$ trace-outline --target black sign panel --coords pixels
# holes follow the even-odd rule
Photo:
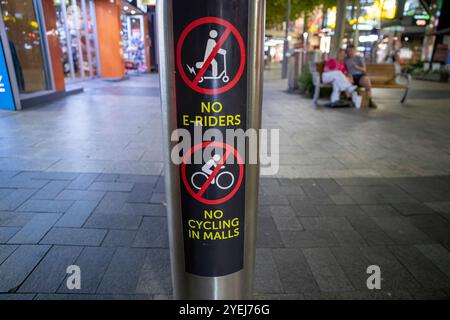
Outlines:
[[[176,68],[176,97],[178,128],[186,129],[191,133],[192,143],[190,150],[185,153],[180,169],[182,214],[186,272],[197,275],[211,277],[227,275],[243,269],[245,201],[245,174],[244,155],[240,154],[233,142],[225,141],[227,129],[246,129],[247,101],[247,64],[248,0],[173,0],[174,39]],[[223,135],[223,139],[205,139],[198,143],[194,143],[194,129],[203,132],[209,129],[215,129]],[[198,163],[193,160],[198,157],[203,160]],[[210,156],[203,157],[205,152]]]

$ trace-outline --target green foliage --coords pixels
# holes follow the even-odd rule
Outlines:
[[[312,75],[310,72],[302,72],[298,79],[298,84],[300,93],[305,95],[308,97],[312,97],[314,92],[314,87]]]
[[[298,80],[298,84],[299,92],[307,97],[312,98],[314,93],[315,87],[313,83],[312,73],[308,72],[304,72],[299,76]],[[322,87],[320,91],[320,97],[330,97],[330,96],[332,92],[332,87]]]
[[[336,5],[336,0],[291,0],[291,14],[290,18],[292,22],[305,14],[308,15],[307,16],[311,14],[316,7],[320,5],[324,5],[327,7],[331,7]],[[267,26],[272,27],[276,25],[281,24],[286,18],[286,12],[287,0],[266,0],[266,13],[267,11],[266,20]]]

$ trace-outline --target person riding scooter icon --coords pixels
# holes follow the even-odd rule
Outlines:
[[[212,58],[211,64],[212,72],[211,76],[205,76],[200,79],[200,84],[205,79],[210,79],[214,80],[218,79],[222,79],[223,82],[228,82],[229,78],[227,74],[227,65],[226,58],[227,50],[220,48],[217,53],[223,55],[224,63],[223,70],[219,75],[218,67],[218,63],[214,56],[213,60]],[[204,60],[196,63],[196,68],[201,69],[213,50],[217,43],[215,39],[218,37],[218,32],[214,29],[209,32],[209,38],[207,42],[204,56]]]

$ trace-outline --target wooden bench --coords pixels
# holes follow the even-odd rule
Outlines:
[[[400,102],[405,103],[411,82],[411,76],[408,74],[400,73],[396,73],[395,66],[394,64],[367,64],[366,67],[367,71],[366,73],[372,84],[372,88],[401,89],[405,90]],[[322,62],[310,64],[310,70],[312,74],[313,82],[315,89],[313,99],[314,104],[317,105],[320,93],[320,89],[324,87],[331,87],[331,84],[324,84],[321,77],[324,69],[324,63]],[[399,78],[404,78],[404,83],[398,83]]]

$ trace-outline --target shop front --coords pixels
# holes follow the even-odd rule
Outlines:
[[[121,30],[123,50],[123,56],[125,63],[125,71],[127,75],[134,75],[150,71],[149,42],[148,29],[147,6],[142,5],[142,1],[134,1],[122,0],[121,21]]]
[[[1,63],[5,65],[0,74],[0,93],[11,87],[10,93],[14,93],[14,107],[10,102],[6,108],[6,94],[0,95],[0,109],[16,109],[50,101],[68,94],[81,92],[87,84],[86,80],[101,78],[107,80],[120,80],[132,75],[151,71],[149,28],[147,6],[142,0],[0,0]]]
[[[93,0],[54,0],[54,5],[56,10],[57,22],[57,27],[62,55],[62,64],[65,79],[67,83],[83,80],[92,79],[100,76],[99,66],[97,33],[96,28],[95,5]]]

